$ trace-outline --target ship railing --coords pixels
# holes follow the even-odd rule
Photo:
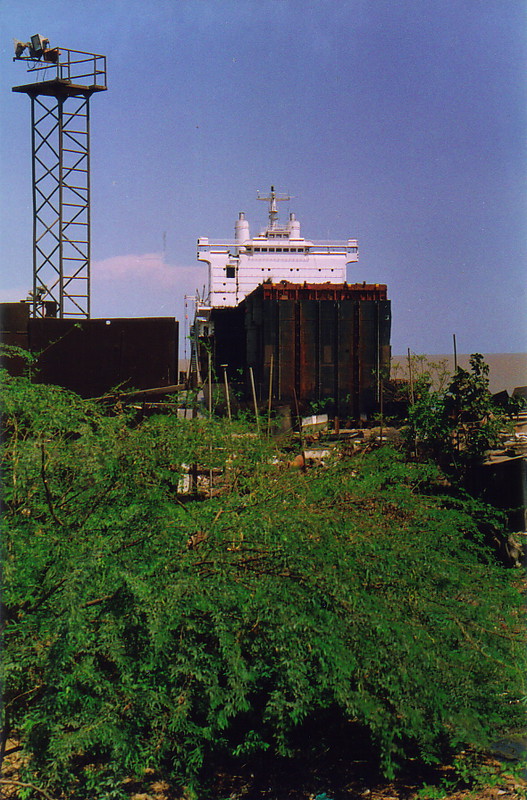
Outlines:
[[[318,240],[309,244],[313,247],[324,246],[352,247],[358,247],[358,242],[354,239],[344,240],[346,241],[338,240]]]
[[[205,242],[199,243],[199,246],[220,246],[228,248],[233,247],[258,246],[264,245],[273,246],[280,246],[282,242],[292,244],[290,245],[304,246],[309,248],[330,247],[338,247],[342,248],[357,247],[357,240],[321,240],[314,242],[301,239],[290,239],[284,238],[284,240],[276,239],[266,240],[248,240],[245,242],[239,242],[234,239],[230,240],[224,239],[214,239],[208,238]]]

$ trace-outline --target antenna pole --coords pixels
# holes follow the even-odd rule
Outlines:
[[[290,201],[291,197],[287,194],[279,194],[275,192],[274,186],[271,186],[271,190],[269,196],[260,196],[259,191],[256,198],[269,203],[269,225],[268,230],[275,230],[278,226],[278,215],[277,202],[284,201]]]

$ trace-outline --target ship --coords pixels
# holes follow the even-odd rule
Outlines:
[[[285,223],[279,220],[278,202],[291,200],[290,195],[277,193],[272,185],[269,194],[256,198],[268,202],[267,226],[252,237],[245,213],[240,211],[234,225],[234,239],[214,240],[200,236],[197,241],[197,260],[208,265],[208,287],[205,296],[196,299],[194,321],[191,331],[191,370],[196,384],[228,382],[243,401],[292,406],[300,413],[309,413],[315,408],[354,419],[370,417],[378,408],[380,379],[389,373],[391,312],[385,284],[347,283],[347,268],[358,261],[360,251],[355,237],[340,241],[316,241],[302,237],[300,222],[292,212]]]
[[[347,264],[358,261],[358,240],[313,242],[300,236],[300,222],[292,212],[286,224],[280,224],[278,213],[278,202],[292,200],[289,195],[276,193],[272,185],[269,195],[263,197],[258,193],[258,199],[268,202],[268,225],[259,234],[251,238],[249,222],[241,211],[235,223],[235,240],[211,240],[206,237],[199,237],[197,245],[197,260],[206,263],[208,268],[208,289],[207,304],[215,308],[236,306],[263,282],[279,283],[283,280],[294,283],[346,283]]]

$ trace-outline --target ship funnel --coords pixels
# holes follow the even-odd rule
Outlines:
[[[296,239],[300,238],[300,222],[296,218],[294,213],[290,213],[289,218],[288,229],[290,232],[290,238]]]
[[[244,212],[240,212],[239,217],[235,224],[235,239],[237,244],[241,244],[251,238],[250,237],[249,222],[245,218]]]

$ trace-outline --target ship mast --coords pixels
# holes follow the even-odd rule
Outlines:
[[[260,196],[259,191],[257,194],[257,199],[264,201],[269,202],[269,225],[268,230],[275,230],[277,227],[278,217],[277,202],[284,201],[290,201],[291,197],[286,194],[277,194],[274,189],[274,186],[271,186],[270,196]]]

